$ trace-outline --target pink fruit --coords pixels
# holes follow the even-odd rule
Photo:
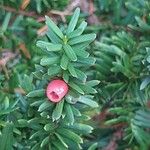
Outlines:
[[[68,87],[67,82],[66,84],[63,80],[57,79],[52,81],[48,84],[46,92],[46,94],[49,100],[53,102],[57,102],[61,101],[63,97],[67,94],[68,90]]]

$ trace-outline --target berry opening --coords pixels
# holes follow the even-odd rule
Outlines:
[[[51,95],[53,99],[59,99],[59,96],[53,91],[49,94]]]

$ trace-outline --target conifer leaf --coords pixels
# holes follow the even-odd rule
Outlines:
[[[79,58],[78,61],[79,62],[83,64],[90,65],[94,65],[96,61],[97,60],[93,57],[90,57],[86,58]]]
[[[63,33],[62,32],[52,20],[47,16],[45,16],[46,20],[46,24],[49,25],[47,26],[51,28],[49,29],[52,29],[54,33],[62,39],[63,37]]]
[[[57,133],[55,133],[56,136],[63,145],[67,148],[68,148],[68,146],[64,141],[61,135]]]
[[[63,128],[59,128],[57,131],[59,134],[63,136],[72,140],[77,143],[83,143],[83,141],[81,137],[75,133],[70,130]]]
[[[32,77],[25,74],[23,80],[19,79],[20,80],[20,84],[23,89],[27,92],[29,92],[33,90]]]
[[[52,117],[53,121],[60,119],[60,118],[62,115],[62,113],[64,105],[64,100],[61,100],[58,104],[57,102],[55,109],[53,110]]]
[[[74,116],[71,105],[66,103],[65,105],[66,117],[68,121],[68,123],[72,125],[74,122],[75,121]]]
[[[48,75],[51,76],[59,74],[61,71],[61,70],[60,66],[53,66],[54,67],[50,67],[48,70]]]
[[[71,63],[69,63],[68,68],[68,69],[70,73],[73,77],[77,77],[77,75],[76,71],[74,67]]]
[[[81,112],[76,108],[73,106],[72,105],[72,110],[74,115],[79,117],[80,115],[81,117]]]
[[[87,22],[83,21],[77,29],[69,33],[67,37],[70,39],[78,36],[82,34],[87,25]]]
[[[75,123],[72,125],[68,127],[72,129],[73,129],[79,132],[80,133],[84,134],[88,134],[92,132],[93,128],[93,127],[90,126],[85,124],[79,123]]]
[[[44,128],[45,131],[49,131],[49,132],[55,129],[56,127],[57,126],[53,123],[49,123],[45,125]]]
[[[43,97],[45,94],[45,89],[40,89],[32,91],[27,94],[27,97]]]
[[[78,28],[78,29],[82,30],[81,35],[87,26],[87,22],[83,21],[82,21]]]
[[[43,147],[49,143],[49,136],[48,136],[43,139],[41,144],[40,147]]]
[[[69,85],[71,87],[75,90],[81,94],[84,94],[84,91],[76,84],[72,82],[70,82]]]
[[[79,44],[71,45],[72,49],[74,49],[74,51],[78,51],[82,50],[86,51],[84,50],[87,46],[88,48],[88,45],[92,42],[89,41],[85,41],[87,42],[83,42]]]
[[[146,77],[142,82],[140,86],[140,90],[141,90],[145,89],[148,84],[150,84],[150,77]]]
[[[73,31],[67,35],[68,39],[70,39],[78,36],[81,35],[82,30],[81,29],[77,29]]]
[[[39,107],[38,111],[41,112],[48,108],[52,106],[53,105],[49,102],[51,101],[46,100],[46,101],[42,103]]]
[[[84,82],[86,81],[87,77],[87,75],[83,72],[78,69],[74,70],[76,71],[77,77],[79,79]]]
[[[62,45],[60,44],[55,44],[43,41],[37,41],[36,46],[41,47],[39,48],[47,49],[47,51],[60,51],[62,49]]]
[[[73,49],[72,49],[70,45],[67,44],[63,46],[63,48],[65,51],[65,52],[69,59],[73,61],[77,61],[77,57]]]
[[[41,65],[44,66],[55,64],[59,62],[59,57],[57,56],[53,56],[55,57],[43,57],[40,62]]]
[[[56,141],[52,141],[52,143],[56,149],[61,150],[67,150],[67,148],[63,145],[61,141],[57,139]]]
[[[49,28],[46,34],[51,41],[51,42],[55,44],[59,44],[63,42],[62,41],[53,31],[50,27]]]
[[[96,39],[96,34],[92,34],[94,33],[90,34],[87,34],[81,35],[77,37],[70,39],[68,43],[70,44],[68,45],[74,45],[80,43],[86,42],[90,41],[90,42],[94,41],[95,37]]]
[[[34,145],[31,149],[32,150],[38,150],[40,147],[40,143],[38,143]]]
[[[83,96],[80,96],[78,100],[78,102],[82,103],[94,108],[97,107],[98,107],[98,103],[92,100],[87,97]]]
[[[95,143],[91,145],[88,149],[89,150],[94,150],[98,147],[98,143]]]
[[[80,8],[76,8],[76,10],[75,10],[70,22],[67,29],[67,34],[73,31],[76,26],[80,13]]]
[[[69,61],[68,57],[64,54],[61,59],[61,61],[60,65],[62,69],[67,70],[67,68]]]
[[[131,126],[133,134],[138,143],[143,147],[146,147],[144,146],[149,145],[149,141],[150,135],[141,128],[137,126],[132,123],[131,122]]]
[[[146,24],[147,23],[143,21],[140,17],[136,16],[135,17],[135,18],[140,27],[145,31],[149,31],[150,29],[150,25]]]
[[[133,123],[138,126],[141,127],[150,128],[150,111],[145,111],[147,110],[144,111],[141,110],[137,111],[135,116],[133,120]]]
[[[13,142],[13,124],[11,123],[6,123],[6,126],[3,128],[1,137],[0,142],[1,149],[0,147],[0,149],[3,150],[4,150],[12,148]]]
[[[80,86],[85,93],[90,94],[96,94],[98,92],[93,88],[91,87],[86,85],[86,83],[81,85]]]
[[[89,57],[89,53],[84,50],[78,49],[74,49],[75,52],[77,56],[83,57],[84,58],[88,58]]]
[[[66,83],[68,83],[69,79],[69,75],[67,71],[64,71],[63,74],[63,78]]]
[[[1,30],[4,32],[6,31],[11,17],[11,13],[9,11],[6,15],[4,20],[2,24]]]
[[[86,85],[93,87],[99,84],[101,82],[98,80],[90,80],[92,81],[88,81],[87,80]]]

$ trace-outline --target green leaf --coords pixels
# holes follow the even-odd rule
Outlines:
[[[34,145],[31,149],[32,150],[39,150],[40,146],[40,143],[38,143]]]
[[[80,8],[76,8],[76,9],[72,17],[67,29],[67,34],[73,31],[76,26],[80,13]]]
[[[40,90],[35,90],[28,93],[27,96],[28,97],[43,97],[45,94],[45,89],[38,89]]]
[[[81,35],[77,37],[70,39],[68,43],[70,44],[68,45],[72,45],[84,42],[86,42],[90,41],[90,42],[94,41],[95,37],[96,39],[96,34],[83,34],[85,35]]]
[[[94,108],[97,107],[98,107],[98,103],[94,101],[89,98],[84,96],[80,96],[78,100],[78,102],[82,103]]]
[[[64,54],[61,59],[61,61],[60,65],[62,69],[67,70],[67,68],[69,61],[68,57]]]
[[[26,119],[20,119],[18,120],[19,126],[20,127],[27,127],[28,123]]]
[[[53,123],[49,123],[44,126],[44,130],[49,132],[54,130],[56,127],[57,126]]]
[[[84,91],[76,84],[72,82],[71,83],[70,81],[69,86],[81,94],[84,94]]]
[[[67,44],[63,46],[63,48],[65,52],[69,59],[73,61],[77,61],[77,57],[74,51],[71,47],[71,46]]]
[[[33,139],[42,135],[43,135],[43,129],[42,131],[40,130],[35,132],[30,136],[31,137],[28,139]]]
[[[3,102],[4,104],[4,109],[8,109],[9,107],[9,98],[6,96]]]
[[[64,71],[63,74],[63,79],[67,84],[69,80],[69,75],[67,71]]]
[[[12,149],[13,143],[13,125],[14,124],[10,123],[7,122],[5,127],[4,127],[2,131],[2,135],[0,139],[0,148],[1,150],[5,150]]]
[[[63,136],[72,140],[77,143],[83,143],[83,141],[81,137],[75,133],[70,130],[63,128],[58,128],[57,131],[59,134]]]
[[[34,102],[29,105],[31,106],[38,106],[42,104],[43,102],[43,100],[37,100],[39,101],[34,101]]]
[[[97,60],[93,57],[89,57],[87,58],[80,58],[79,57],[78,62],[88,65],[94,65],[96,61]]]
[[[45,66],[54,64],[58,63],[60,59],[58,58],[60,57],[54,56],[52,57],[45,57],[41,59],[40,64],[43,66]]]
[[[73,106],[72,105],[72,110],[75,116],[79,116],[77,117],[81,116],[81,114],[79,110]]]
[[[81,85],[80,86],[85,93],[90,94],[96,94],[98,92],[93,88],[91,87],[86,85],[86,83]]]
[[[91,145],[88,149],[89,150],[96,150],[97,146],[98,148],[98,143],[95,143]]]
[[[53,66],[54,67],[50,67],[48,70],[48,75],[51,76],[59,74],[61,71],[61,70],[60,66]]]
[[[68,147],[72,150],[81,150],[82,148],[80,144],[75,142],[72,140],[66,137],[63,137],[63,138],[65,142],[66,144],[67,142]]]
[[[132,123],[131,124],[132,132],[135,138],[139,144],[143,147],[145,147],[147,145],[148,147],[149,143],[149,139],[150,137],[149,133],[145,132],[142,128],[140,128]]]
[[[68,123],[72,125],[73,124],[75,120],[74,121],[74,116],[71,105],[67,103],[65,105],[66,116]]]
[[[135,116],[133,120],[133,122],[135,125],[145,128],[143,127],[147,128],[150,128],[150,111],[145,111],[147,110],[143,111],[145,110],[140,110],[138,111],[137,111]]]
[[[79,79],[84,82],[86,81],[87,77],[87,75],[83,72],[78,69],[74,70],[76,71],[77,77]]]
[[[41,143],[40,147],[43,147],[49,143],[49,136],[48,136],[44,138]]]
[[[41,47],[39,48],[47,49],[47,51],[58,51],[62,50],[62,45],[60,44],[53,44],[48,42],[42,41],[37,41],[36,46]]]
[[[127,122],[128,120],[128,116],[120,116],[120,117],[109,120],[105,122],[106,125],[110,125],[119,123],[123,122]]]
[[[5,17],[4,20],[4,21],[1,28],[2,28],[2,31],[5,32],[6,31],[11,17],[11,13],[9,12],[8,12]]]
[[[87,22],[83,21],[77,29],[69,33],[67,37],[68,37],[68,39],[76,37],[82,34],[87,25]]]
[[[74,67],[71,63],[69,63],[68,68],[68,69],[70,73],[73,77],[77,77],[77,75],[76,71]]]
[[[42,75],[43,75],[41,71],[36,71],[31,73],[36,77],[34,78],[41,79],[42,79]]]
[[[53,110],[52,117],[53,121],[60,119],[60,117],[61,117],[64,105],[64,100],[61,100],[58,104],[57,102],[55,109]]]
[[[46,99],[45,100],[46,101],[42,103],[39,107],[38,111],[41,112],[52,106],[52,103],[49,103],[51,102]]]
[[[79,56],[83,58],[88,58],[89,57],[89,53],[84,50],[78,49],[74,49],[73,47],[73,49],[77,56]]]
[[[123,107],[113,107],[115,108],[110,108],[108,111],[113,114],[127,115],[128,115],[129,111],[129,109],[123,109]]]
[[[22,88],[27,92],[29,92],[33,90],[32,77],[30,76],[28,76],[25,74],[23,79],[18,79],[21,81],[19,81]]]
[[[73,50],[78,52],[78,51],[82,50],[86,51],[84,49],[92,42],[90,41],[85,41],[87,42],[83,42],[79,44],[72,45],[72,48]]]
[[[49,28],[46,34],[51,41],[51,42],[55,44],[59,44],[62,43],[62,40],[54,33],[50,27]]]
[[[77,131],[82,134],[87,134],[92,133],[93,127],[90,126],[85,124],[79,123],[74,123],[73,125],[69,126],[69,128],[74,129],[76,131]]]
[[[60,134],[56,133],[55,134],[56,136],[63,145],[67,148],[68,148],[68,146],[64,141]]]
[[[145,31],[149,31],[150,29],[150,25],[149,25],[140,18],[137,16],[135,18],[139,26]]]
[[[62,40],[63,38],[63,33],[62,32],[52,20],[47,16],[45,16],[46,20],[46,24],[49,25],[47,26],[51,28],[49,29],[52,29],[56,35],[58,35]]]
[[[57,139],[56,141],[52,141],[53,146],[54,145],[53,149],[54,147],[54,150],[56,149],[59,150],[69,150],[61,143],[63,142],[59,142],[61,141]]]
[[[90,80],[92,81],[88,81],[87,80],[86,85],[89,86],[93,87],[99,84],[101,82],[98,80]]]
[[[144,90],[142,89],[146,88],[147,85],[150,84],[150,77],[146,77],[142,82],[140,86],[140,90]]]
[[[82,30],[81,29],[77,29],[73,31],[67,35],[68,39],[70,39],[78,36],[81,35]]]
[[[83,21],[82,21],[78,28],[78,29],[82,30],[81,35],[87,26],[87,22]]]

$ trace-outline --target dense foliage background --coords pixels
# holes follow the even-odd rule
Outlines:
[[[96,149],[109,150],[114,150],[118,149],[123,150],[127,149],[132,150],[148,150],[150,146],[150,77],[150,4],[149,0],[72,0],[1,0],[0,3],[0,144],[1,150],[21,149],[24,150],[33,148],[31,150],[40,149],[67,149],[65,144],[69,145],[69,149],[87,149],[92,150]],[[73,113],[80,113],[79,110],[83,113],[82,117],[76,117],[78,123],[73,126],[66,127],[62,121],[49,124],[48,120],[44,120],[47,113],[51,113],[51,107],[47,103],[43,103],[40,99],[29,99],[26,95],[36,87],[40,88],[45,84],[45,80],[35,80],[33,76],[40,77],[40,61],[46,54],[35,44],[39,40],[46,41],[47,37],[45,36],[47,29],[45,22],[45,14],[53,19],[60,28],[64,30],[71,18],[72,13],[76,7],[81,7],[81,12],[79,22],[85,20],[89,23],[84,33],[97,33],[96,40],[86,49],[92,57],[96,58],[95,65],[90,58],[84,65],[83,70],[88,77],[88,80],[99,80],[100,82],[96,89],[98,91],[94,96],[94,101],[98,103],[100,107],[92,108],[88,108],[77,104]],[[57,128],[59,127],[71,131],[71,135],[67,135],[66,139],[57,134],[54,135],[56,127],[61,134],[62,130]],[[69,136],[75,140],[66,140]],[[92,106],[97,104],[93,103],[88,104]],[[52,137],[50,140],[46,137]],[[38,129],[45,128],[41,131]],[[92,65],[89,69],[89,64]]]

